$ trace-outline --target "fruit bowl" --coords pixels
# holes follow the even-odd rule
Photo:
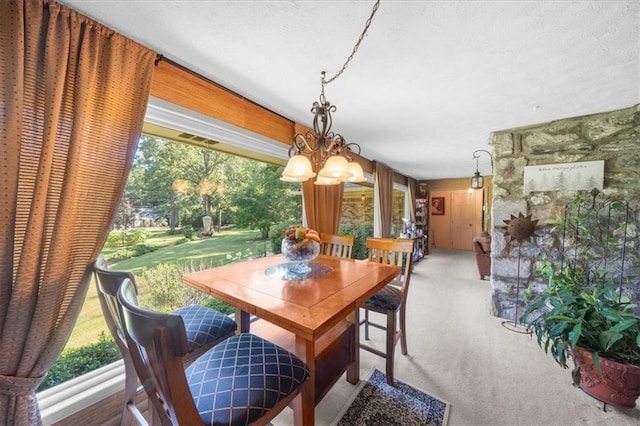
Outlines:
[[[300,226],[293,226],[288,228],[286,234],[281,243],[281,251],[284,257],[293,263],[289,269],[296,274],[306,274],[312,270],[306,263],[316,258],[320,252],[320,239],[316,231]]]
[[[305,239],[301,241],[289,240],[285,238],[282,242],[281,251],[285,258],[294,262],[307,262],[316,258],[320,252],[320,243],[310,239]]]

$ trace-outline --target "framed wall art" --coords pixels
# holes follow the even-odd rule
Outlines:
[[[434,215],[444,215],[445,213],[445,198],[443,197],[432,197],[431,202],[431,214]]]

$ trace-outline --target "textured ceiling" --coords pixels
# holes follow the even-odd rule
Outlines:
[[[402,173],[420,179],[471,176],[476,169],[471,153],[477,149],[489,149],[490,132],[628,107],[640,103],[640,1],[382,1],[368,33],[343,76],[325,87],[326,98],[338,107],[333,116],[335,129],[350,142],[360,143],[364,157],[384,162]],[[320,71],[325,70],[330,78],[340,69],[361,32],[375,1],[235,1],[63,0],[64,3],[177,62],[290,119],[310,126],[312,119],[310,108],[320,93]],[[488,161],[480,166],[482,174],[491,174]]]

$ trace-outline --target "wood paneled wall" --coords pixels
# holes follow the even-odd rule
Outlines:
[[[151,96],[159,98],[265,136],[289,145],[292,141],[294,125],[292,121],[264,108],[245,98],[169,62],[160,61],[155,69],[151,88]]]
[[[427,196],[434,191],[444,191],[468,189],[470,188],[470,180],[471,176],[463,178],[441,179],[420,181],[417,186],[418,188],[420,183],[427,183]],[[491,214],[493,195],[493,185],[491,176],[484,176],[484,216],[482,229],[487,230],[491,229]],[[425,198],[420,193],[416,194],[417,198]]]

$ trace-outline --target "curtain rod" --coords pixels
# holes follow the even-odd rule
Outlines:
[[[156,67],[161,62],[165,62],[182,70],[224,91],[240,98],[243,100],[286,120],[293,124],[297,123],[296,122],[262,105],[261,105],[254,101],[204,76],[173,60],[167,58],[162,54],[157,53],[154,63]]]

